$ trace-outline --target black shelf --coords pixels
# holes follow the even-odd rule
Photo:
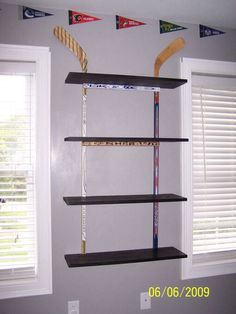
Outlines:
[[[173,247],[162,247],[164,248],[152,249],[151,248],[143,249],[127,250],[119,251],[101,252],[82,254],[69,254],[64,256],[69,267],[78,267],[93,266],[106,265],[121,264],[134,263],[155,261],[162,260],[178,259],[187,257],[187,255],[177,249]]]
[[[68,197],[63,197],[63,198],[67,205],[92,205],[113,204],[119,204],[138,203],[142,203],[165,202],[187,201],[187,198],[173,194],[160,194],[156,195],[152,194],[146,194],[142,195],[124,195],[94,196],[80,197],[76,196]]]
[[[73,142],[82,142],[83,145],[88,146],[114,146],[158,146],[160,142],[186,142],[189,140],[186,138],[162,138],[142,137],[67,137],[63,140]]]
[[[122,86],[126,89],[132,89],[132,87],[157,88],[164,88],[173,89],[182,85],[188,81],[185,79],[168,78],[158,77],[159,78],[154,77],[140,76],[121,75],[109,74],[91,73],[73,72],[69,72],[69,73],[64,83],[75,84],[87,84],[86,88],[93,87],[104,87],[101,85],[107,85],[107,87],[112,88],[112,86]],[[94,84],[98,86],[89,86],[90,84]]]

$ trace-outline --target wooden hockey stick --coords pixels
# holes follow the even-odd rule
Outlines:
[[[78,58],[83,72],[87,72],[87,68],[88,62],[86,53],[78,43],[64,28],[60,26],[56,26],[53,31],[54,35],[68,48],[72,51],[74,55]],[[81,192],[82,196],[86,197],[86,147],[82,145],[81,152],[81,174],[82,172],[81,181]],[[86,254],[86,207],[84,204],[81,208],[81,250],[82,254]],[[81,132],[83,137],[86,136],[86,103],[87,97],[86,88],[82,88],[82,123]]]
[[[83,72],[87,72],[87,67],[88,63],[87,56],[85,52],[75,39],[62,27],[60,26],[56,26],[53,31],[54,35],[68,48],[72,51],[75,56],[79,59],[81,67]]]
[[[185,46],[185,42],[183,38],[180,37],[171,42],[156,58],[154,66],[154,77],[158,77],[160,69],[163,63],[173,55],[180,50]]]
[[[183,38],[177,38],[168,45],[156,58],[154,66],[154,78],[159,76],[160,69],[164,62],[177,52],[185,46],[185,42]],[[153,183],[153,193],[158,195],[159,189],[159,147],[154,147]],[[159,203],[153,203],[153,248],[158,248],[158,233],[159,211]],[[157,138],[159,137],[159,92],[154,92],[154,137]]]

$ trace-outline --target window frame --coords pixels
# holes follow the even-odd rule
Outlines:
[[[0,281],[0,299],[47,294],[52,294],[52,261],[51,238],[51,186],[50,163],[50,150],[51,146],[50,139],[50,89],[51,67],[51,55],[49,47],[25,46],[0,44],[0,61],[34,62],[36,66],[36,176],[35,180],[36,186],[36,209],[37,231],[38,270],[36,278],[10,280],[8,281]]]
[[[193,264],[192,245],[193,241],[192,232],[193,228],[192,227],[193,218],[192,209],[192,104],[192,73],[200,73],[236,77],[236,62],[230,62],[210,60],[187,58],[182,58],[180,67],[181,71],[181,76],[189,81],[181,89],[181,133],[182,137],[188,137],[190,142],[186,145],[182,145],[181,152],[181,182],[182,194],[188,198],[188,201],[182,203],[182,238],[181,236],[182,249],[188,256],[188,258],[181,261],[181,269],[182,279],[186,279],[204,277],[227,274],[236,273],[236,258],[229,257],[219,261],[200,262],[197,264]]]

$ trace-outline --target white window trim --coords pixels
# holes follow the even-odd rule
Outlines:
[[[37,228],[38,248],[39,255],[38,258],[38,274],[36,278],[32,279],[11,281],[5,282],[0,282],[0,299],[35,295],[52,294],[52,266],[51,233],[51,191],[50,168],[50,87],[51,65],[51,54],[49,48],[45,47],[26,46],[10,45],[0,44],[0,61],[13,61],[36,62],[36,153],[36,187]]]
[[[182,203],[182,249],[188,256],[188,258],[182,260],[182,279],[186,279],[236,273],[236,259],[230,259],[193,265],[192,248],[192,223],[193,219],[192,212],[192,146],[192,98],[191,81],[192,73],[205,73],[210,74],[231,76],[236,77],[236,63],[210,60],[183,58],[181,62],[181,77],[186,79],[189,81],[181,88],[181,119],[182,137],[188,137],[190,142],[186,145],[182,145],[181,154],[181,163],[182,161],[181,169],[182,195],[185,195],[188,199],[188,201]]]

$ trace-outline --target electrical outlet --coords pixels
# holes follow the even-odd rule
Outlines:
[[[144,292],[140,293],[140,309],[142,310],[151,309],[151,298],[148,293],[149,292]]]
[[[79,314],[79,300],[75,300],[73,301],[68,301],[68,314]]]

